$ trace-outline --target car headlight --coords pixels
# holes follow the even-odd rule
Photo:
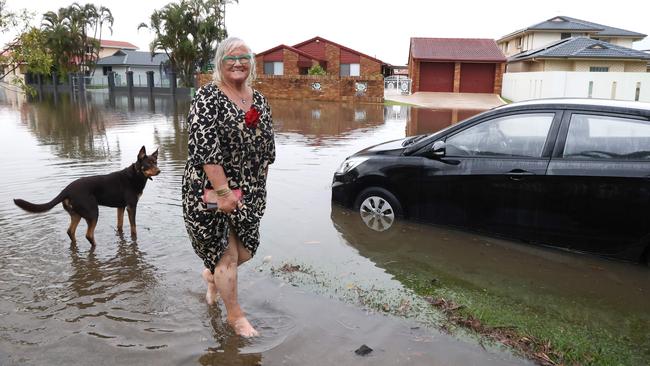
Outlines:
[[[344,174],[348,172],[362,163],[368,159],[368,157],[353,157],[346,159],[339,167],[336,171],[336,174]]]

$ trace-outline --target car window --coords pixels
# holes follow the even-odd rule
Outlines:
[[[555,113],[528,113],[501,117],[484,121],[447,138],[446,143],[446,156],[497,156],[522,157],[541,157],[544,145],[554,117]]]
[[[571,118],[563,154],[564,158],[593,159],[613,159],[650,160],[650,122],[636,119],[618,117],[580,114],[573,114]]]

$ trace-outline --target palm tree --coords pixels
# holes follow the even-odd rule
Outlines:
[[[51,53],[53,60],[55,70],[61,75],[66,75],[67,72],[74,71],[71,62],[72,52],[70,51],[74,48],[74,44],[67,19],[67,13],[65,8],[60,8],[57,13],[50,11],[44,14],[41,26],[42,31],[45,33],[46,43],[47,47]]]
[[[153,56],[157,49],[164,51],[169,58],[169,63],[173,71],[178,73],[182,83],[186,86],[193,86],[193,75],[197,68],[204,69],[210,62],[216,48],[216,44],[227,36],[225,25],[225,4],[233,2],[229,0],[181,0],[180,3],[171,3],[159,10],[155,10],[151,16],[149,25],[142,23],[137,28],[147,28],[155,33],[155,38],[149,46]]]

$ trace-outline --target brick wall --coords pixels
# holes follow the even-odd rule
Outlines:
[[[261,91],[267,98],[300,100],[339,101],[383,103],[383,77],[379,76],[371,77],[340,77],[331,75],[323,76],[300,75],[294,76],[286,76],[260,75],[254,83],[255,88]],[[367,87],[366,91],[362,94],[357,92],[356,87],[356,82],[365,83]],[[319,91],[313,88],[313,83],[318,83],[320,87]]]
[[[455,93],[461,92],[460,91],[460,87],[461,67],[461,63],[459,62],[455,62],[454,67],[453,91]]]
[[[325,56],[327,63],[327,71],[328,75],[330,75],[338,77],[340,74],[340,49],[337,47],[328,43],[325,46]]]
[[[284,76],[292,76],[299,75],[299,71],[298,64],[299,55],[296,53],[287,49],[283,49]]]
[[[493,93],[496,94],[501,95],[502,88],[503,82],[503,74],[505,73],[506,63],[495,64],[495,73],[494,86]]]
[[[589,72],[591,67],[608,67],[610,72],[625,72],[625,62],[621,61],[605,61],[595,60],[593,61],[575,61],[574,71],[583,72]]]
[[[257,56],[255,57],[256,67],[256,74],[257,76],[265,74],[264,73],[264,60],[263,56]]]
[[[420,62],[416,61],[412,58],[410,58],[408,66],[409,73],[409,77],[411,77],[412,81],[412,92],[414,93],[420,91],[419,86],[419,82]]]
[[[361,56],[360,59],[360,73],[362,77],[381,75],[381,64],[377,62]]]
[[[648,63],[644,61],[640,61],[642,62],[626,62],[625,64],[624,71],[627,72],[645,72],[647,71]]]

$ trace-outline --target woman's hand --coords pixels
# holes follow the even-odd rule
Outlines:
[[[216,199],[217,204],[219,210],[227,214],[231,213],[235,210],[241,206],[241,203],[237,197],[233,192],[229,190],[227,194],[220,196],[214,191],[211,192],[212,198]]]

